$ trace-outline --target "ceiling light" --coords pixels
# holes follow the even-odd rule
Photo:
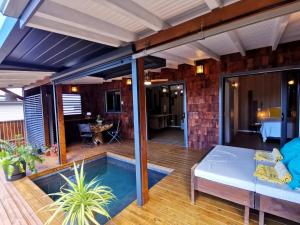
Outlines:
[[[288,82],[289,85],[294,85],[295,83],[295,81],[293,80],[291,80],[289,81]]]
[[[149,74],[150,73],[146,73],[145,76],[144,85],[148,86],[152,84],[151,81]]]

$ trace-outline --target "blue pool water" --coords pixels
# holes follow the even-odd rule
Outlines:
[[[122,210],[127,207],[130,203],[136,199],[136,188],[135,169],[135,165],[119,160],[109,157],[104,157],[89,162],[85,162],[85,167],[86,181],[90,181],[92,179],[96,177],[97,180],[99,180],[100,184],[108,186],[112,189],[114,194],[117,198],[107,207],[111,217],[117,214]],[[61,176],[57,173],[41,177],[33,181],[44,191],[44,192],[48,194],[58,192],[65,182]],[[150,188],[166,176],[167,174],[159,172],[152,170],[148,170],[149,188]],[[59,172],[73,180],[74,180],[74,171],[69,169]],[[107,223],[107,219],[101,216],[97,216],[97,221],[101,224]],[[55,201],[55,197],[51,196],[54,199]]]

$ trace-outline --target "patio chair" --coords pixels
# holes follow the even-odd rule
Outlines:
[[[90,146],[94,144],[93,141],[93,133],[89,124],[78,124],[80,136],[82,141],[82,143],[89,144]]]
[[[113,126],[112,129],[111,129],[108,131],[106,132],[111,136],[111,140],[107,143],[110,144],[114,141],[118,142],[119,143],[121,142],[120,133],[121,121],[119,120],[116,125],[117,126]]]

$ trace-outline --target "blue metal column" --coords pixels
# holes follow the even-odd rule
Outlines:
[[[56,141],[58,148],[58,163],[61,164],[60,153],[59,136],[58,122],[58,118],[57,113],[58,113],[57,104],[56,87],[55,83],[54,82],[52,86],[53,94],[53,98],[54,114],[55,125],[56,137]]]
[[[148,184],[147,161],[147,151],[146,128],[146,115],[145,98],[144,75],[144,61],[143,57],[138,59],[132,59],[132,82],[133,104],[134,128],[135,160],[136,158],[136,180],[137,198],[137,202],[140,207],[147,202],[148,198]]]

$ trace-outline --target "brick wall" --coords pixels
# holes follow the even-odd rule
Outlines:
[[[150,74],[151,78],[168,78],[169,81],[185,81],[187,93],[188,131],[189,147],[195,149],[207,149],[218,142],[218,82],[220,73],[218,63],[213,60],[206,60],[206,77],[202,78],[195,75],[195,67],[188,65],[180,65],[178,69],[162,69],[160,73],[153,72]],[[122,121],[122,136],[129,138],[133,138],[133,124],[132,101],[132,95],[131,86],[126,85],[126,81],[125,79],[121,81],[115,81],[101,85],[101,91],[103,91],[102,104],[103,105],[101,114],[106,118],[111,119],[115,119],[120,118]],[[123,103],[122,108],[122,113],[106,113],[105,110],[104,94],[106,90],[120,89]]]
[[[101,103],[100,113],[105,119],[115,121],[121,120],[121,136],[125,138],[133,138],[134,136],[133,123],[133,117],[132,90],[132,86],[126,84],[126,79],[122,79],[124,80],[119,80],[102,84],[100,91],[101,89],[100,105]],[[123,104],[121,106],[121,112],[117,113],[107,113],[105,110],[105,92],[107,91],[111,91],[114,90],[120,90],[121,92],[121,100]]]
[[[218,110],[219,104],[218,94],[219,88],[219,78],[222,73],[227,73],[269,68],[281,66],[295,65],[300,63],[300,42],[293,42],[287,44],[279,45],[277,51],[272,51],[271,48],[263,48],[255,50],[247,51],[247,56],[243,57],[238,53],[224,56],[222,56],[220,63],[213,60],[205,60],[206,74],[204,79],[195,75],[195,67],[188,65],[181,65],[176,69],[163,69],[158,73],[151,73],[151,78],[167,78],[171,81],[185,81],[187,93],[188,129],[189,148],[203,150],[209,149],[214,144],[218,144],[218,120],[219,114]],[[97,86],[97,94],[99,103],[95,107],[105,118],[115,120],[122,119],[122,136],[128,138],[133,138],[133,124],[132,101],[132,95],[131,86],[126,85],[126,79],[119,81],[115,81]],[[120,89],[123,103],[121,113],[105,113],[105,102],[104,100],[105,91],[116,89]],[[92,95],[89,100],[94,99]]]

